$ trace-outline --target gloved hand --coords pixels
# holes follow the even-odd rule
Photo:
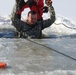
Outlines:
[[[19,3],[19,5],[20,11],[24,5],[25,7],[26,3],[23,1],[25,0],[21,0]]]
[[[48,6],[52,6],[52,0],[45,0],[46,5]]]
[[[21,10],[24,5],[27,4],[23,1],[25,0],[16,0],[17,7]]]
[[[16,17],[19,19],[21,19],[21,14],[16,14]]]
[[[17,18],[20,19],[21,19],[21,12],[22,8],[25,4],[24,0],[15,0],[17,1],[16,6],[16,10]]]
[[[16,14],[19,14],[20,12],[20,0],[15,0],[16,2]]]
[[[46,6],[43,7],[43,12],[46,13],[48,12],[48,7]]]

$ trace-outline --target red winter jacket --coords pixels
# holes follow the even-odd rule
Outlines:
[[[25,8],[31,8],[29,9],[35,11],[37,14],[38,20],[41,20],[42,18],[43,10],[42,10],[44,6],[44,0],[37,0],[39,1],[35,4],[37,5],[31,5],[33,6],[29,7],[27,3],[26,2],[24,6],[23,4],[23,7],[21,9],[20,15]]]

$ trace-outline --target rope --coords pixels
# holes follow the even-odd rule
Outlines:
[[[66,24],[62,23],[57,23],[59,24],[55,23],[53,24],[60,25],[61,24],[68,28],[72,29],[76,29],[76,28],[72,28],[67,26]]]
[[[33,41],[32,40],[27,38],[27,40],[38,45],[42,46],[51,50],[57,53],[67,57],[75,61],[76,61],[76,58],[74,58],[70,56],[58,51],[49,47],[44,45],[37,42]],[[57,23],[59,24],[55,23],[54,24],[58,25],[62,24],[68,28],[72,29],[76,29],[76,28],[72,28],[67,26],[63,23]],[[19,4],[21,0],[17,3]],[[38,11],[39,11],[39,10],[38,9]],[[39,15],[40,15],[40,14],[39,13]],[[42,22],[41,21],[41,23],[42,23]]]
[[[74,58],[68,55],[58,51],[47,46],[39,43],[30,39],[27,38],[27,40],[38,45],[42,46],[51,50],[57,53],[69,58],[75,61],[76,61],[76,58]]]

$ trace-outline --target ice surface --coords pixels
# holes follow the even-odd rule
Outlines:
[[[51,48],[52,48],[52,49],[49,49],[45,47],[38,45],[25,39],[17,38],[19,39],[11,38],[13,39],[7,38],[0,38],[0,62],[3,61],[1,62],[6,62],[7,64],[7,68],[5,69],[0,69],[0,75],[76,75],[76,61],[63,55],[58,53],[54,51],[53,52],[53,48],[54,50],[56,50],[65,54],[74,58],[76,58],[76,31],[75,27],[76,29],[76,25],[71,19],[71,21],[68,19],[62,16],[58,16],[56,21],[53,25],[48,28],[44,30],[43,31],[44,34],[48,36],[50,36],[50,38],[38,39],[33,39],[33,41],[38,42],[36,43],[42,44]],[[0,16],[0,30],[3,29],[11,29],[15,28],[11,25],[11,21],[9,17],[6,17]],[[47,17],[48,16],[45,16],[45,20]]]

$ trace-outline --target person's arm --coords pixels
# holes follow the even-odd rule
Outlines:
[[[22,31],[24,27],[24,26],[26,23],[20,20],[18,14],[15,13],[19,10],[18,9],[16,4],[13,9],[13,11],[11,17],[12,24],[18,31]]]
[[[24,0],[14,0],[16,1],[15,5],[16,4],[18,11],[16,11],[16,15],[17,14],[19,19],[21,19],[21,14],[24,10],[24,9],[29,7],[26,1],[25,3]]]
[[[54,9],[52,5],[49,5],[48,7],[50,15],[50,18],[46,20],[43,20],[43,25],[42,28],[43,26],[42,30],[43,29],[52,25],[55,21],[56,20],[55,13]]]

